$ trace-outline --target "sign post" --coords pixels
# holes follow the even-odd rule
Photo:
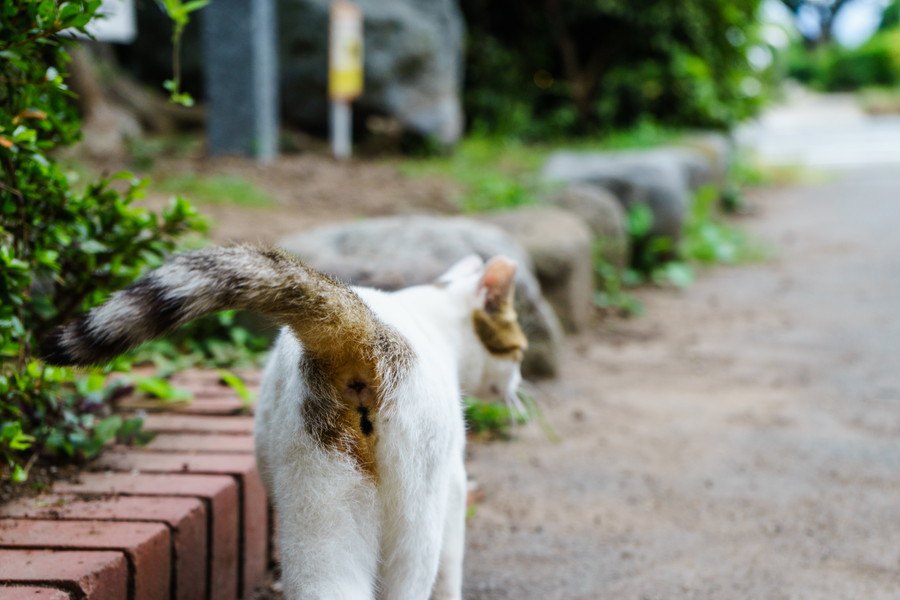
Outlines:
[[[354,4],[345,0],[336,0],[331,4],[329,43],[329,72],[328,76],[330,104],[330,133],[333,155],[339,159],[349,158],[352,151],[352,113],[350,103],[361,95],[363,87],[363,20],[361,10]]]
[[[259,163],[269,162],[276,157],[278,149],[278,73],[276,41],[276,0],[214,0],[203,9],[201,21],[203,45],[205,85],[207,100],[207,132],[209,153],[213,155],[243,154],[255,157]]]

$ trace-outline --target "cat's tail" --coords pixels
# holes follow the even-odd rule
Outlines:
[[[307,350],[332,364],[362,360],[377,364],[396,338],[349,287],[312,269],[281,251],[250,246],[208,248],[175,256],[162,266],[148,273],[128,287],[115,293],[102,305],[51,332],[39,347],[39,353],[48,363],[63,365],[94,365],[103,363],[144,342],[160,336],[198,317],[221,310],[238,309],[261,313],[292,329]]]

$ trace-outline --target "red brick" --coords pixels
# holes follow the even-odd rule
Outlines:
[[[126,410],[164,411],[172,413],[216,416],[239,415],[246,412],[252,412],[252,408],[245,408],[242,402],[236,398],[196,398],[190,402],[164,403],[152,399],[129,397],[120,401],[119,407]]]
[[[216,600],[235,599],[238,591],[238,557],[239,523],[238,489],[233,477],[216,475],[192,475],[186,474],[170,475],[96,473],[81,474],[79,483],[58,482],[54,487],[54,491],[96,495],[117,494],[132,496],[183,496],[201,498],[208,505],[209,529],[211,533],[209,583],[210,597]]]
[[[196,575],[207,571],[207,517],[205,505],[197,498],[169,497],[163,499],[144,497],[118,497],[83,499],[73,495],[46,495],[36,498],[21,499],[0,507],[0,518],[14,517],[37,519],[133,521],[162,523],[169,527],[172,539],[174,597],[178,600],[189,600],[206,597],[207,578]]]
[[[217,370],[203,369],[189,369],[174,374],[170,380],[175,384],[182,385],[193,384],[224,385]],[[245,370],[232,370],[233,373],[241,378],[248,387],[258,386],[262,379],[262,372],[256,369],[252,370]]]
[[[0,600],[71,600],[72,596],[68,593],[60,589],[47,587],[27,586],[4,586],[0,585]]]
[[[124,552],[129,560],[135,600],[167,600],[170,596],[170,559],[170,535],[166,526],[156,523],[90,521],[73,521],[2,519],[0,523],[0,547],[10,549],[100,550],[115,550]]]
[[[213,416],[220,415],[231,415],[252,414],[253,410],[253,406],[246,406],[243,402],[236,398],[220,397],[212,398],[197,398],[193,402],[185,404],[179,404],[172,412],[197,415],[208,415]]]
[[[127,409],[141,409],[149,411],[199,415],[236,415],[252,412],[252,406],[246,406],[234,390],[222,383],[217,370],[190,370],[174,374],[170,381],[175,387],[191,392],[194,397],[193,401],[184,403],[165,403],[152,399],[134,396],[120,400],[120,406]],[[253,397],[257,397],[261,374],[258,370],[243,371],[239,373]]]
[[[99,551],[89,552],[38,550],[0,550],[0,584],[14,584],[45,585],[62,588],[80,598],[91,600],[116,600],[126,598],[128,593],[128,564],[123,554],[119,552]]]
[[[172,434],[158,434],[150,443],[145,446],[146,450],[166,452],[237,453],[252,454],[254,450],[254,440],[252,436],[242,435],[220,435]]]
[[[245,416],[207,416],[168,414],[148,414],[143,419],[143,430],[157,433],[182,433],[205,434],[231,434],[252,435],[254,426],[253,418]]]
[[[249,455],[191,454],[175,454],[140,451],[108,452],[93,464],[116,471],[124,472],[214,474],[230,475],[238,479],[241,496],[241,594],[245,597],[266,573],[268,553],[268,519],[267,498],[257,470],[254,457]]]

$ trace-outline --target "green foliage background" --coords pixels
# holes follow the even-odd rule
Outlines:
[[[759,43],[757,13],[760,0],[683,0],[676,2],[653,0],[545,0],[531,4],[507,0],[462,0],[468,31],[466,62],[465,109],[475,129],[528,136],[585,134],[611,128],[628,127],[648,118],[662,124],[692,127],[725,127],[753,113],[762,105],[765,74],[754,72],[747,58],[748,49]]]
[[[127,173],[90,183],[82,190],[76,190],[53,156],[56,150],[80,139],[80,121],[64,79],[69,39],[58,35],[67,28],[83,29],[99,6],[101,0],[73,0],[60,3],[50,1],[4,2],[0,11],[0,174],[0,414],[0,473],[18,480],[25,479],[28,461],[41,452],[77,458],[93,456],[114,435],[132,432],[136,426],[110,414],[106,402],[112,392],[97,375],[79,377],[72,370],[47,367],[35,359],[36,342],[54,326],[98,303],[103,297],[131,282],[146,268],[161,263],[162,257],[173,249],[177,235],[200,226],[200,218],[189,204],[177,198],[161,216],[131,204],[140,195],[143,184]]]
[[[845,48],[834,42],[810,50],[799,43],[791,48],[789,58],[789,76],[823,91],[845,91],[877,86],[895,87],[900,85],[900,26],[896,25],[892,27],[885,27],[858,48]],[[888,19],[894,19],[891,15],[887,14]]]

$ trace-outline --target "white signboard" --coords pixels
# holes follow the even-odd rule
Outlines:
[[[102,3],[95,16],[86,26],[86,30],[97,40],[102,42],[129,43],[134,41],[137,31],[134,4],[133,0],[102,0]],[[85,36],[79,32],[73,31],[73,36],[84,38]]]

